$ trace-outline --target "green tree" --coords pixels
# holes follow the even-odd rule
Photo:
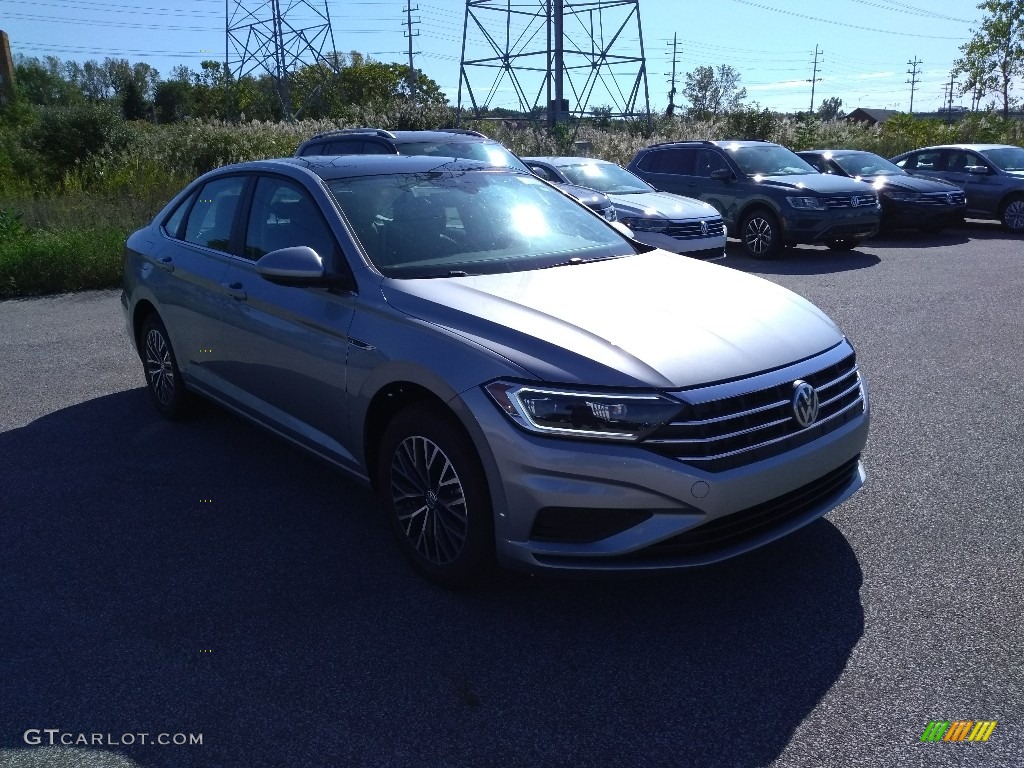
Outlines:
[[[841,113],[842,103],[842,99],[835,97],[831,97],[822,101],[816,112],[818,119],[825,121],[837,120]]]
[[[77,85],[65,77],[64,66],[58,57],[48,56],[44,60],[17,55],[15,62],[15,76],[20,97],[30,104],[44,106],[73,104],[81,101],[82,97]]]
[[[953,72],[966,76],[960,87],[961,95],[970,92],[974,95],[975,106],[980,100],[980,93],[996,90],[1002,94],[1003,117],[1008,118],[1011,103],[1010,90],[1015,78],[1024,74],[1024,0],[985,0],[976,7],[986,14],[977,30],[972,30],[972,38],[960,47],[961,57],[955,62]]]
[[[739,72],[729,65],[722,64],[716,68],[709,66],[700,66],[686,74],[683,95],[690,104],[689,115],[699,119],[709,119],[734,110],[739,107],[746,96],[746,89],[739,86],[740,76]]]

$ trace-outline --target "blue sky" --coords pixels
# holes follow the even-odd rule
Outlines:
[[[639,56],[642,29],[652,109],[664,109],[667,101],[673,34],[678,35],[677,72],[680,90],[684,73],[698,66],[728,64],[740,72],[750,102],[784,112],[810,107],[811,79],[815,47],[820,51],[815,107],[826,97],[839,96],[846,111],[858,107],[909,109],[908,61],[920,60],[914,111],[938,109],[954,60],[981,16],[970,0],[705,0],[639,0],[640,24],[625,15],[629,5],[605,11],[602,18],[606,40],[622,27],[610,52],[627,57]],[[110,56],[148,62],[167,77],[174,66],[183,64],[197,69],[203,58],[225,58],[225,0],[0,0],[0,27],[11,37],[12,53],[80,60]],[[337,50],[357,50],[383,61],[407,61],[403,0],[327,0]],[[457,92],[465,0],[414,0],[415,65],[439,83],[454,103]],[[624,63],[597,85],[588,105],[622,103],[617,93],[629,93],[638,65]],[[494,70],[470,69],[470,83],[480,99],[493,88],[490,105],[515,107],[515,96],[507,78],[495,82]],[[539,22],[520,14],[512,24],[513,38],[526,33],[520,50],[539,50],[546,44]],[[478,30],[468,38],[467,58],[493,56]],[[502,14],[485,10],[477,14],[489,34],[503,35]],[[577,21],[566,26],[572,45],[590,47]],[[289,17],[298,25],[314,23],[301,4]],[[531,12],[541,6],[541,0],[513,0],[513,4]],[[536,75],[521,79],[531,98],[540,85]],[[262,0],[242,0],[249,10],[267,3]],[[228,11],[237,12],[238,0],[227,0]],[[954,98],[954,104],[969,105],[970,99]],[[297,0],[280,0],[283,8]],[[325,0],[308,0],[320,8]]]

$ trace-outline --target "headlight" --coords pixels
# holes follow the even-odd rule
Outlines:
[[[892,200],[906,202],[921,200],[921,195],[918,193],[906,191],[891,190],[893,191],[882,191],[882,195]]]
[[[793,208],[803,210],[817,210],[822,211],[827,209],[825,202],[817,197],[786,197],[787,200]]]
[[[669,225],[669,221],[662,219],[655,219],[635,217],[624,217],[619,220],[633,231],[638,232],[665,232]]]
[[[518,425],[532,432],[555,436],[596,438],[626,441],[636,440],[646,433],[668,421],[685,407],[685,403],[657,394],[636,394],[587,392],[501,382],[494,382],[484,388],[500,408]]]

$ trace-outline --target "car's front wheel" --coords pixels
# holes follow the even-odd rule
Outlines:
[[[851,250],[857,247],[861,241],[857,239],[834,238],[825,241],[825,245],[830,249],[835,250]]]
[[[140,331],[139,342],[139,351],[143,364],[148,390],[157,409],[165,417],[176,420],[189,416],[194,410],[194,398],[184,385],[169,336],[164,325],[157,314],[152,313],[144,321]]]
[[[398,414],[387,427],[382,438],[377,470],[378,487],[392,528],[404,553],[419,572],[429,580],[447,587],[463,587],[477,582],[490,571],[494,563],[494,522],[489,493],[482,466],[470,441],[453,419],[439,409],[414,406]]]
[[[1017,195],[1011,198],[1004,204],[1000,214],[1001,223],[1007,231],[1018,234],[1024,232],[1024,196]]]
[[[768,259],[776,257],[783,247],[781,228],[777,218],[769,211],[758,209],[746,215],[742,222],[740,229],[740,236],[745,249],[750,256],[756,259]]]

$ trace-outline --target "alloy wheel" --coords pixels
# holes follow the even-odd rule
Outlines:
[[[771,223],[763,217],[754,217],[748,220],[744,233],[744,241],[752,254],[760,255],[769,253],[774,243],[774,232]]]
[[[1003,222],[1007,229],[1015,232],[1024,231],[1024,199],[1019,198],[1009,201],[1003,213]]]
[[[423,436],[409,436],[402,441],[393,454],[391,470],[391,492],[396,516],[401,529],[417,552],[432,565],[442,566],[453,562],[462,551],[466,541],[468,522],[466,494],[457,472],[450,459],[436,443]]]
[[[170,406],[173,400],[175,392],[175,380],[173,364],[169,345],[163,335],[155,328],[151,328],[146,335],[145,350],[145,369],[152,391],[158,402],[165,406]]]

